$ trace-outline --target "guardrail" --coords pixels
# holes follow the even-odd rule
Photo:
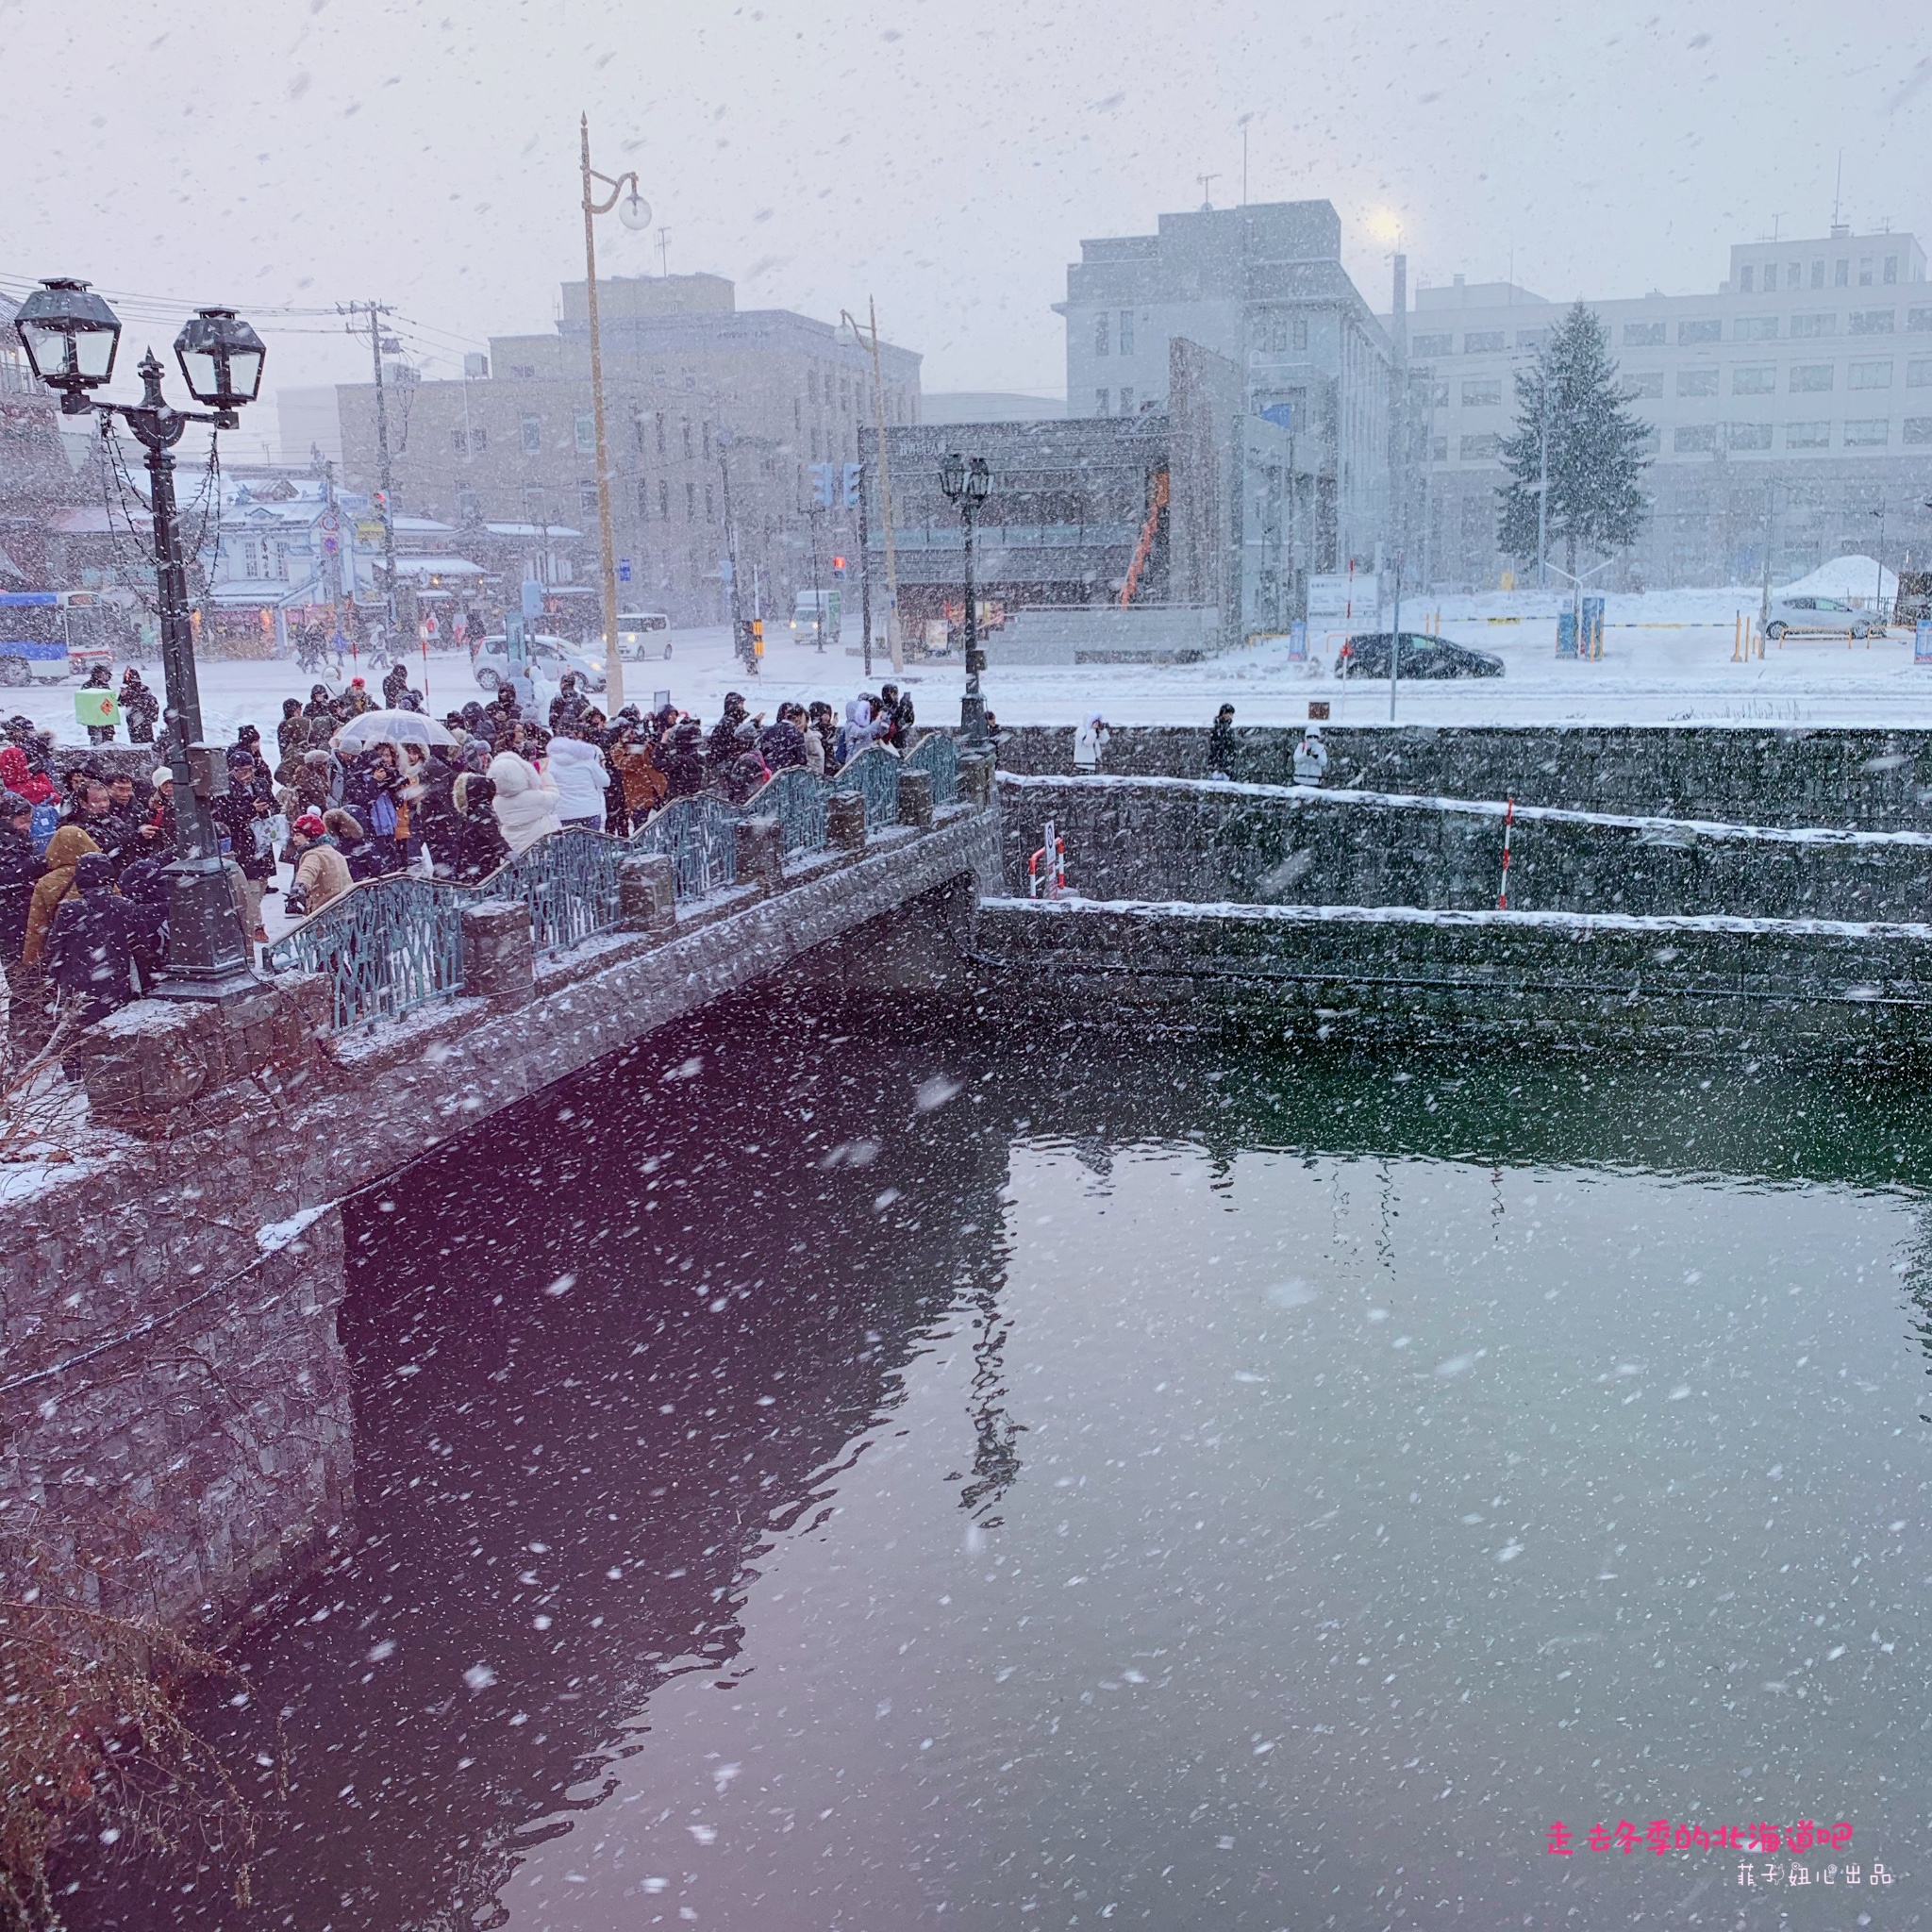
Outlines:
[[[459,994],[463,987],[462,918],[464,911],[488,900],[521,899],[528,908],[537,950],[559,953],[619,924],[619,869],[625,857],[658,852],[672,858],[677,900],[700,901],[736,884],[737,826],[748,818],[777,817],[788,860],[827,848],[827,800],[834,791],[859,792],[870,826],[895,824],[901,770],[929,773],[936,805],[953,805],[958,798],[958,751],[952,738],[935,732],[919,741],[904,759],[881,747],[870,747],[827,782],[799,769],[778,773],[739,808],[707,793],[669,802],[625,839],[575,826],[545,837],[481,881],[462,884],[400,874],[361,881],[264,949],[269,972],[317,972],[331,977],[336,1031],[401,1016],[423,1005]]]

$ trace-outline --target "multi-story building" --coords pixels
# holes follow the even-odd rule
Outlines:
[[[728,559],[734,549],[744,608],[789,609],[795,590],[809,582],[812,546],[852,548],[848,511],[818,512],[812,499],[810,465],[858,461],[858,431],[875,423],[873,357],[850,330],[786,310],[737,310],[732,282],[715,275],[606,279],[598,284],[608,433],[621,600],[667,611],[676,623],[718,622],[728,612]],[[524,575],[543,577],[557,600],[579,591],[585,629],[597,624],[597,496],[586,283],[567,284],[554,334],[495,338],[463,380],[402,383],[388,400],[394,494],[401,507],[509,543],[511,529],[527,533]],[[366,489],[376,479],[375,386],[365,383],[339,391],[346,476]],[[920,356],[882,343],[878,365],[888,425],[919,421]]]
[[[1732,247],[1729,275],[1709,294],[1588,300],[1604,324],[1636,412],[1650,425],[1649,525],[1624,563],[1626,580],[1657,586],[1757,579],[1769,533],[1773,574],[1783,581],[1839,553],[1885,550],[1888,563],[1925,557],[1932,532],[1924,504],[1932,486],[1932,290],[1925,286],[1925,255],[1912,235],[1834,229],[1825,238],[1754,242]],[[1532,359],[1567,306],[1507,283],[1468,284],[1458,275],[1451,286],[1417,290],[1408,344],[1424,430],[1428,572],[1437,583],[1491,584],[1511,562],[1495,549],[1500,439],[1515,425],[1515,375]]]
[[[1294,533],[1291,575],[1373,561],[1388,535],[1391,409],[1395,350],[1391,335],[1341,267],[1340,215],[1325,199],[1159,216],[1157,234],[1082,241],[1082,260],[1068,267],[1066,299],[1056,307],[1065,319],[1069,415],[1126,415],[1167,408],[1173,340],[1197,343],[1243,372],[1246,411],[1287,427],[1291,441],[1291,488],[1283,487],[1283,523]]]

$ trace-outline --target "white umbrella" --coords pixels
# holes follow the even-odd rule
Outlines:
[[[457,741],[446,727],[425,713],[404,709],[374,709],[356,716],[338,730],[332,741],[339,751],[357,751],[378,741],[399,745],[411,743],[427,746],[452,746]]]

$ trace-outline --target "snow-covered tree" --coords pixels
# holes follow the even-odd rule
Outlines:
[[[1551,333],[1533,366],[1518,376],[1516,431],[1502,441],[1502,456],[1510,479],[1499,488],[1498,548],[1520,559],[1533,559],[1538,554],[1538,501],[1547,432],[1548,511],[1545,541],[1551,551],[1561,540],[1567,571],[1575,574],[1579,545],[1602,552],[1628,546],[1640,534],[1650,508],[1640,484],[1649,459],[1641,452],[1651,427],[1629,413],[1634,392],[1620,383],[1606,327],[1580,299]]]

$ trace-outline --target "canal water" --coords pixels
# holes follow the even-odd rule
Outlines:
[[[254,1905],[239,1910],[209,1874],[145,1867],[85,1874],[76,1924],[823,1932],[934,1926],[1323,1927],[1926,1924],[1932,1720],[1926,1544],[1932,1282],[1924,1108],[1911,1093],[1743,1068],[1272,1055],[1005,1026],[924,1033],[906,1009],[740,1006],[599,1069],[355,1204],[345,1338],[356,1361],[358,1542],[246,1641],[254,1699],[208,1718],[259,1772]]]

